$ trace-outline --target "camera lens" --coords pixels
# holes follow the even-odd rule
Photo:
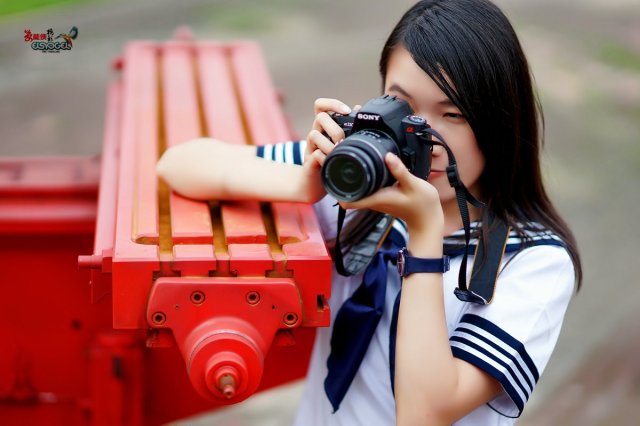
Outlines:
[[[388,171],[384,162],[384,157],[387,152],[399,153],[395,142],[384,133],[379,131],[363,130],[348,137],[333,150],[326,158],[322,171],[322,178],[325,189],[339,201],[356,201],[369,195],[384,186],[390,185],[394,180]]]
[[[358,191],[358,189],[363,187],[366,183],[367,178],[366,173],[361,164],[356,159],[346,156],[342,156],[336,158],[328,172],[333,183],[343,191],[349,193]]]
[[[326,188],[330,192],[338,199],[344,201],[362,198],[368,191],[370,186],[371,180],[367,172],[371,165],[367,158],[362,158],[356,153],[350,150],[340,150],[345,152],[337,152],[330,157],[327,157],[323,170],[323,176]]]

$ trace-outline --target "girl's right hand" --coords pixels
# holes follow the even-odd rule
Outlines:
[[[307,134],[307,146],[305,154],[304,165],[306,172],[306,191],[311,202],[319,201],[326,193],[321,181],[320,170],[324,162],[327,155],[332,151],[336,144],[342,141],[345,137],[344,130],[330,117],[329,112],[334,112],[346,115],[351,113],[352,109],[344,103],[336,99],[326,98],[320,98],[315,101],[314,106],[315,119],[313,123],[311,131]],[[354,107],[356,110],[359,106]]]
[[[351,108],[344,103],[336,99],[326,98],[318,98],[314,103],[314,107],[315,119],[313,123],[312,128],[307,137],[307,147],[305,155],[305,163],[309,161],[315,163],[321,168],[327,155],[334,147],[338,143],[344,139],[345,135],[343,129],[330,117],[329,112],[336,112],[345,115],[351,113]]]

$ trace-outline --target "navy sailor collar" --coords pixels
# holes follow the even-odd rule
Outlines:
[[[531,246],[543,245],[566,246],[561,238],[550,230],[537,223],[529,223],[520,227],[522,234],[515,230],[511,230],[506,247],[505,252],[513,252]],[[462,255],[464,252],[464,229],[461,228],[450,235],[444,238],[443,246],[446,254],[453,257]],[[396,219],[388,236],[397,246],[406,247],[409,237],[406,225],[402,220]],[[474,254],[475,252],[478,240],[477,235],[481,225],[481,221],[475,221],[470,224],[472,236],[467,254]]]

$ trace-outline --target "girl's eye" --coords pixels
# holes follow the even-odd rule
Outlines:
[[[459,119],[465,119],[465,116],[460,113],[448,112],[444,114],[444,117],[448,118]]]

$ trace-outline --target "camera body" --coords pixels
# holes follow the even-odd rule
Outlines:
[[[425,119],[414,115],[408,103],[394,96],[384,95],[369,101],[359,110],[348,115],[332,114],[333,120],[341,126],[345,133],[345,139],[334,148],[326,158],[321,172],[322,182],[327,192],[333,195],[339,201],[356,201],[372,194],[383,187],[392,185],[396,180],[387,168],[383,158],[390,152],[398,156],[411,172],[422,179],[426,179],[430,171],[432,146],[429,142],[431,137],[421,132],[429,127]]]

